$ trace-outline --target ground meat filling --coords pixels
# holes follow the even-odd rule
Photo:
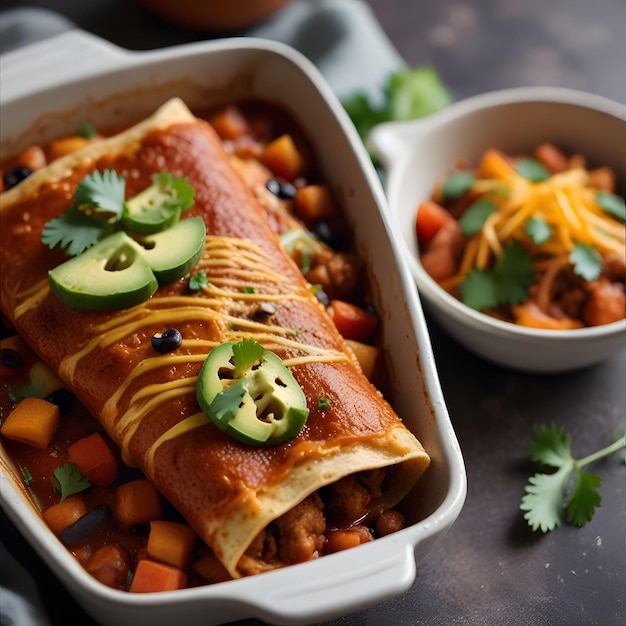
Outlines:
[[[404,527],[404,517],[395,510],[379,511],[374,506],[381,492],[381,486],[384,476],[384,471],[372,471],[346,477],[328,487],[319,490],[273,522],[256,537],[246,552],[246,557],[256,562],[258,567],[263,563],[263,569],[270,569],[275,566],[309,561],[325,554],[335,552],[371,541],[376,537],[395,532]]]

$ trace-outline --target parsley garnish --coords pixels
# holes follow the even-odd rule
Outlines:
[[[583,467],[623,449],[626,442],[625,437],[621,436],[610,445],[582,459],[574,459],[571,454],[571,439],[563,429],[554,425],[536,427],[529,449],[530,460],[557,469],[552,474],[537,473],[530,477],[520,507],[533,531],[540,530],[545,533],[552,530],[560,525],[563,512],[567,522],[581,527],[591,520],[597,507],[601,505],[601,496],[597,490],[601,484],[601,478],[595,474],[582,471]]]
[[[205,270],[201,270],[190,277],[189,282],[189,287],[191,290],[198,291],[202,290],[208,287],[209,281]]]
[[[461,298],[466,305],[477,310],[482,311],[496,307],[501,304],[518,304],[525,301],[528,297],[528,288],[535,280],[535,272],[530,254],[514,241],[507,244],[491,270],[471,270],[460,286]]]
[[[81,492],[91,487],[91,483],[87,477],[83,475],[77,466],[72,463],[67,463],[56,468],[54,472],[54,491],[61,496],[60,502],[64,500],[71,495]]]
[[[603,265],[602,258],[597,250],[590,245],[578,243],[574,247],[569,256],[569,260],[573,267],[574,274],[580,276],[587,281],[592,281],[598,278],[602,270]]]
[[[79,125],[77,129],[77,134],[81,137],[86,139],[90,139],[96,136],[97,132],[93,125],[83,120]]]

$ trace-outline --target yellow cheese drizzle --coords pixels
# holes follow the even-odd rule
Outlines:
[[[262,249],[250,240],[208,236],[203,257],[194,271],[205,270],[209,283],[201,295],[176,295],[160,297],[114,315],[91,329],[92,337],[82,349],[64,359],[60,366],[61,375],[71,383],[81,360],[99,348],[113,345],[149,327],[167,328],[191,321],[212,323],[218,326],[222,335],[220,341],[185,337],[181,348],[186,354],[156,354],[137,362],[103,407],[102,418],[107,429],[120,442],[125,462],[132,463],[128,449],[130,441],[145,418],[158,407],[172,400],[195,394],[197,375],[183,376],[146,385],[134,393],[120,415],[120,402],[141,375],[158,369],[171,370],[191,364],[204,362],[210,350],[223,341],[252,337],[270,350],[288,350],[301,353],[285,358],[285,364],[291,367],[305,363],[350,361],[349,355],[339,350],[315,347],[298,341],[296,330],[275,326],[237,315],[249,313],[261,302],[310,301],[310,296],[273,269]],[[150,471],[157,449],[166,442],[208,423],[202,412],[186,418],[161,434],[145,454],[144,464]],[[252,288],[252,292],[246,292],[245,287]]]

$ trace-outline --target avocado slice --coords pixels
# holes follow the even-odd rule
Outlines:
[[[131,307],[149,298],[158,287],[158,281],[143,255],[144,249],[125,233],[120,231],[105,238],[84,252],[49,271],[48,276],[51,291],[67,305],[78,309],[106,311]]]
[[[206,226],[204,220],[200,217],[193,217],[179,222],[174,226],[155,234],[144,237],[138,240],[143,248],[143,256],[157,278],[160,284],[171,282],[183,276],[196,266],[204,251],[206,236]]]

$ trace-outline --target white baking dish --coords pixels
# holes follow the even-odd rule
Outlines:
[[[280,103],[300,122],[310,138],[325,177],[335,189],[355,227],[360,252],[366,260],[384,321],[384,342],[394,385],[393,405],[430,454],[433,461],[414,495],[414,518],[406,529],[363,546],[279,571],[210,586],[158,594],[133,594],[111,590],[90,577],[50,532],[2,463],[0,501],[7,514],[85,609],[101,624],[168,625],[183,618],[186,626],[216,624],[254,616],[276,624],[304,624],[331,618],[367,607],[404,591],[414,583],[416,568],[458,516],[465,498],[466,480],[463,461],[444,402],[421,309],[411,277],[399,261],[400,255],[383,210],[384,195],[368,156],[340,104],[313,65],[289,47],[263,40],[229,39],[141,53],[127,52],[80,31],[72,31],[3,56],[1,98],[2,154],[9,154],[31,143],[73,132],[85,118],[96,126],[139,120],[173,95],[182,97],[192,108],[247,97],[268,98]]]

